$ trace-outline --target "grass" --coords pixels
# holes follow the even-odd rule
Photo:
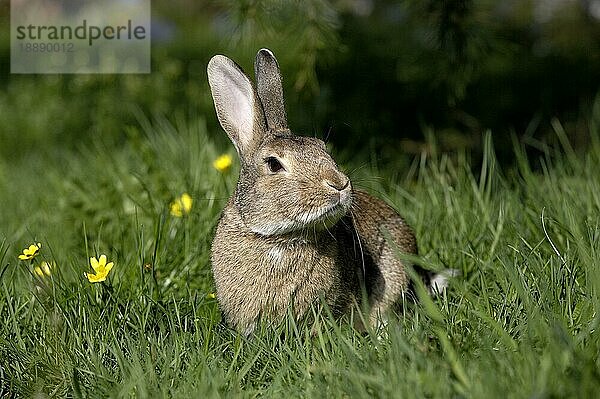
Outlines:
[[[160,119],[151,123],[140,117],[139,128],[129,127],[126,140],[118,147],[100,141],[74,152],[54,149],[26,154],[17,162],[0,161],[0,371],[0,396],[143,397],[287,396],[292,397],[594,397],[600,390],[600,344],[597,330],[600,319],[600,148],[598,124],[593,124],[592,143],[584,155],[573,152],[558,122],[554,126],[560,146],[549,148],[541,159],[527,160],[523,146],[515,144],[516,164],[511,168],[499,169],[489,135],[485,136],[483,164],[475,172],[467,154],[447,155],[430,152],[402,171],[347,159],[357,182],[369,182],[369,188],[396,206],[416,230],[421,254],[415,261],[432,270],[451,267],[461,271],[446,295],[428,300],[389,323],[386,339],[358,334],[347,323],[338,324],[323,316],[315,330],[288,320],[275,327],[264,325],[251,340],[222,327],[212,285],[209,258],[211,234],[238,172],[218,173],[211,163],[221,152],[234,150],[221,144],[222,133],[214,125],[208,130],[202,120],[172,125]],[[90,284],[82,274],[91,271],[87,258],[104,254],[116,264],[105,284]],[[195,199],[191,213],[182,219],[169,215],[169,202],[186,191]],[[16,259],[22,249],[35,242],[42,243],[41,253],[32,264]],[[41,261],[55,262],[51,277],[39,278],[31,270]],[[541,166],[535,171],[530,166],[533,160]]]

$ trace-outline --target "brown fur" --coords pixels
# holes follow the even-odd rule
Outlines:
[[[411,230],[397,213],[383,201],[360,191],[354,191],[348,177],[340,171],[321,140],[293,135],[287,127],[279,69],[273,55],[267,50],[260,50],[255,64],[258,91],[237,65],[224,56],[215,56],[208,65],[209,81],[219,120],[238,151],[241,161],[241,171],[236,189],[223,211],[212,245],[211,261],[217,290],[217,297],[226,322],[241,332],[251,333],[260,319],[279,320],[286,314],[290,306],[298,319],[304,317],[311,306],[323,299],[336,316],[341,316],[360,303],[365,292],[369,308],[369,322],[374,325],[399,301],[407,290],[409,281],[403,264],[395,255],[395,250],[385,237],[390,236],[401,251],[416,254],[416,240]]]

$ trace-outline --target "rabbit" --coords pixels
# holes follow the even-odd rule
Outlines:
[[[324,301],[336,318],[348,314],[365,298],[368,306],[367,323],[374,327],[385,321],[386,314],[395,307],[409,290],[409,279],[404,262],[396,256],[396,249],[408,254],[417,254],[417,245],[414,233],[401,216],[382,200],[354,188],[348,176],[342,172],[319,138],[294,135],[288,127],[279,64],[269,49],[260,49],[255,60],[256,88],[238,65],[224,55],[214,55],[207,67],[209,85],[219,122],[234,145],[240,160],[241,169],[236,188],[222,212],[211,246],[211,261],[219,306],[226,324],[244,334],[251,335],[260,319],[281,320],[291,308],[297,320],[305,317],[312,306]]]

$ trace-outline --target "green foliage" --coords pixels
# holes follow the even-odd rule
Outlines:
[[[543,173],[533,173],[523,147],[515,143],[516,165],[501,170],[495,158],[491,134],[485,136],[483,164],[476,174],[465,152],[455,157],[437,153],[434,141],[406,174],[369,167],[354,168],[353,177],[392,202],[415,228],[420,248],[419,264],[429,269],[454,268],[461,272],[445,295],[424,302],[391,321],[384,336],[358,334],[348,323],[331,322],[326,315],[317,316],[317,326],[296,325],[291,318],[278,326],[262,325],[256,336],[247,340],[222,326],[212,291],[208,253],[214,223],[236,179],[235,169],[223,175],[212,168],[212,162],[221,152],[211,137],[220,137],[222,132],[208,132],[202,119],[174,126],[161,118],[151,121],[138,117],[140,128],[128,128],[127,140],[117,147],[99,140],[75,153],[65,153],[41,175],[37,170],[40,161],[31,156],[19,164],[2,164],[2,224],[0,232],[0,365],[3,395],[183,397],[197,396],[384,397],[514,397],[533,396],[552,397],[593,396],[600,388],[597,335],[600,280],[598,269],[600,226],[594,216],[600,211],[600,144],[596,130],[591,137],[593,144],[584,156],[575,156],[557,121],[555,132],[564,146],[549,149],[540,161]],[[82,275],[90,269],[86,258],[105,252],[115,265],[105,284],[90,284]],[[185,191],[195,199],[191,213],[180,219],[168,214],[168,203]],[[42,242],[41,256],[30,264],[16,260],[20,250],[36,240]],[[57,262],[50,277],[40,278],[32,273],[32,266],[43,260]]]
[[[533,1],[505,2],[475,1],[232,1],[202,2],[187,0],[180,3],[153,1],[152,75],[8,76],[8,31],[0,31],[0,190],[0,396],[145,397],[284,396],[303,397],[593,397],[600,389],[599,326],[600,258],[600,99],[591,102],[600,81],[599,24],[582,2],[567,2],[549,15],[540,15]],[[210,272],[209,249],[215,223],[235,183],[237,168],[221,174],[211,164],[220,153],[235,153],[217,126],[204,70],[211,55],[225,52],[251,74],[253,56],[261,46],[275,51],[283,71],[291,127],[307,135],[322,135],[332,127],[332,147],[358,186],[366,187],[396,206],[415,229],[421,254],[413,261],[433,271],[451,267],[460,271],[445,295],[422,301],[391,321],[384,335],[363,334],[319,314],[315,328],[285,320],[277,326],[263,325],[255,337],[247,340],[221,325]],[[90,284],[83,275],[91,271],[88,258],[103,254],[116,263],[105,284]],[[186,191],[195,199],[190,213],[180,219],[169,214],[169,204]],[[33,242],[42,242],[41,254],[32,262],[17,261],[20,251]],[[50,277],[38,277],[33,270],[42,261],[55,262]],[[0,21],[8,25],[8,4],[0,7]],[[504,134],[512,126],[517,134]]]
[[[170,2],[153,1],[152,73],[148,75],[65,76],[57,75],[8,75],[9,39],[7,32],[0,32],[0,120],[0,156],[13,160],[25,153],[57,145],[70,150],[100,135],[117,143],[125,138],[124,126],[136,124],[131,111],[136,108],[149,115],[166,115],[173,124],[175,114],[190,119],[202,114],[210,127],[215,121],[204,69],[212,55],[225,52],[252,76],[252,62],[258,48],[267,47],[274,51],[281,64],[291,127],[305,134],[324,136],[332,129],[331,141],[358,151],[367,143],[376,147],[386,159],[394,160],[399,149],[417,154],[423,142],[423,131],[430,125],[443,149],[481,148],[477,145],[487,128],[496,132],[495,143],[501,163],[513,160],[509,132],[544,139],[553,138],[551,119],[558,116],[576,147],[586,147],[587,114],[600,84],[600,24],[588,2],[561,2],[544,5],[535,1],[504,2],[459,0],[445,1],[292,1],[185,1],[175,6]],[[8,7],[0,8],[0,21],[9,24]]]
[[[68,150],[94,141],[94,137],[101,136],[107,141],[120,142],[126,135],[124,127],[135,124],[134,111],[139,110],[146,114],[166,115],[173,124],[177,116],[191,117],[201,114],[211,122],[216,120],[206,78],[206,66],[210,57],[218,53],[225,53],[242,63],[250,76],[254,73],[252,63],[257,49],[268,46],[279,54],[290,85],[290,93],[317,90],[316,62],[329,57],[317,56],[326,49],[336,45],[337,12],[325,1],[315,0],[307,2],[220,2],[215,9],[206,9],[207,3],[189,4],[189,13],[182,17],[170,4],[157,2],[155,8],[160,15],[154,19],[157,25],[153,34],[152,61],[152,73],[147,75],[18,75],[2,76],[0,98],[0,156],[12,160],[20,158],[26,153],[60,146]],[[0,46],[0,53],[8,59],[9,47]],[[0,8],[0,20],[7,19]]]

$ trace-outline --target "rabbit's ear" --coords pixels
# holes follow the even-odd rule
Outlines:
[[[251,154],[258,146],[262,140],[266,130],[263,111],[259,100],[250,81],[239,66],[227,57],[220,55],[216,55],[210,61],[207,68],[208,79],[219,122],[235,146],[241,159],[244,159],[247,154]]]
[[[288,130],[287,121],[285,109],[281,76],[277,60],[271,51],[267,49],[262,49],[256,54],[255,67],[255,73],[258,95],[262,104],[266,119],[268,128],[275,130]]]

